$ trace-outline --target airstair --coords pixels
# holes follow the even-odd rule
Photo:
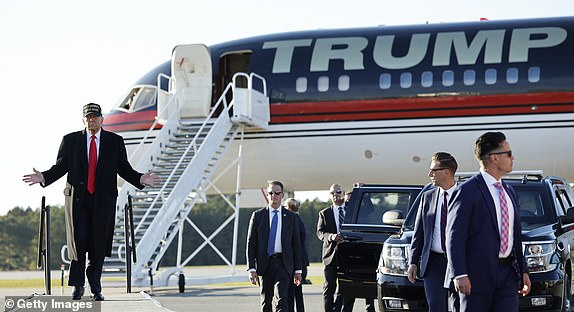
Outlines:
[[[149,285],[149,275],[155,275],[154,285],[167,285],[171,276],[179,272],[202,247],[209,246],[230,266],[230,273],[234,275],[236,250],[233,250],[232,259],[228,259],[211,241],[227,224],[234,222],[234,246],[236,246],[240,198],[240,174],[242,137],[245,127],[266,128],[269,120],[269,102],[264,78],[255,74],[237,73],[211,110],[211,61],[207,47],[199,45],[177,46],[172,55],[172,76],[158,76],[158,117],[156,122],[162,122],[163,126],[152,143],[141,147],[139,162],[134,167],[141,172],[150,172],[162,178],[162,184],[140,190],[127,183],[123,185],[118,197],[112,257],[106,259],[105,269],[122,269],[125,265],[125,248],[123,212],[129,194],[132,198],[137,256],[137,261],[132,264],[132,284]],[[217,230],[210,234],[203,233],[188,216],[196,203],[206,200],[206,191],[216,186],[214,173],[233,140],[241,142],[237,159],[237,191],[235,202],[227,201],[235,212]],[[181,246],[183,228],[186,224],[191,225],[205,241],[183,261]],[[155,272],[169,245],[178,238],[178,256],[176,267]],[[159,89],[161,79],[169,80],[169,92]],[[237,85],[248,85],[244,89]]]

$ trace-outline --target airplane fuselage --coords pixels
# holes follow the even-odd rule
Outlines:
[[[560,175],[574,182],[574,169],[572,165],[574,125],[574,17],[542,19],[443,24],[306,31],[268,35],[226,42],[209,47],[213,75],[212,102],[216,101],[233,73],[240,71],[257,73],[265,78],[270,102],[270,124],[267,130],[247,129],[244,140],[242,187],[248,189],[264,188],[268,179],[281,179],[289,190],[325,190],[334,182],[349,187],[356,182],[419,184],[426,182],[431,155],[438,151],[448,151],[458,159],[460,171],[476,171],[478,166],[473,154],[474,140],[485,131],[504,131],[515,155],[514,170],[541,169],[548,175]],[[138,142],[157,114],[155,105],[140,110],[118,109],[106,115],[104,128],[121,133],[129,146]],[[138,88],[156,88],[158,73],[172,74],[169,60],[150,72],[134,85]],[[234,192],[236,177],[229,175],[217,182],[223,191]],[[237,144],[225,156],[222,167],[237,158]]]

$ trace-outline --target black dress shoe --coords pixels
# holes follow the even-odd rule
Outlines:
[[[104,301],[104,297],[102,293],[96,293],[98,294],[93,294],[93,300],[96,301]]]
[[[82,297],[84,293],[84,287],[82,286],[75,286],[72,295],[72,300],[80,300]]]

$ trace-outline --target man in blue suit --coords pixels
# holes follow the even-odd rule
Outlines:
[[[426,298],[431,312],[447,312],[448,290],[443,287],[447,264],[445,240],[445,234],[449,200],[453,197],[456,187],[454,175],[457,169],[457,162],[451,154],[444,152],[437,152],[432,157],[428,175],[436,188],[426,191],[422,196],[416,218],[414,232],[410,248],[411,248],[408,272],[408,280],[415,284],[417,274],[419,270],[424,283]]]
[[[500,180],[504,175],[512,171],[513,159],[512,152],[504,134],[500,132],[486,132],[475,141],[475,154],[480,166],[480,171],[460,186],[450,207],[446,241],[448,263],[445,287],[453,281],[460,298],[460,311],[518,311],[518,294],[528,295],[531,285],[522,249],[519,200],[515,191]]]
[[[300,285],[302,269],[302,249],[301,245],[298,218],[296,214],[282,207],[283,191],[283,184],[279,181],[269,181],[267,190],[268,198],[268,206],[253,212],[250,220],[247,237],[247,244],[246,253],[249,270],[249,280],[254,285],[259,285],[261,275],[261,312],[288,312],[288,293],[291,282]],[[275,307],[272,306],[275,298]]]

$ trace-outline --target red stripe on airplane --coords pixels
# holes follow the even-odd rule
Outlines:
[[[156,114],[156,110],[146,110],[146,111],[127,113],[122,112],[114,113],[109,115],[105,115],[104,119],[104,123],[103,127],[109,131],[123,131],[146,130],[150,128],[155,121]],[[156,128],[157,129],[161,128],[161,125],[157,125]]]
[[[500,115],[554,113],[561,113],[574,112],[574,92],[563,92],[559,93],[545,93],[469,96],[435,96],[426,98],[422,97],[372,100],[317,102],[271,104],[270,108],[271,120],[272,124],[285,123],[316,122],[327,121],[375,120],[396,119],[454,117],[463,116]]]
[[[471,116],[528,114],[553,113],[574,113],[574,92],[562,92],[558,93],[543,93],[471,96],[439,96],[370,100],[315,102],[270,104],[271,124],[336,121],[383,120],[399,119]],[[156,110],[147,110],[142,112],[126,113],[116,113],[105,116],[104,128],[110,131],[125,131],[148,130],[154,122],[156,114]],[[156,129],[162,128],[159,124]]]

